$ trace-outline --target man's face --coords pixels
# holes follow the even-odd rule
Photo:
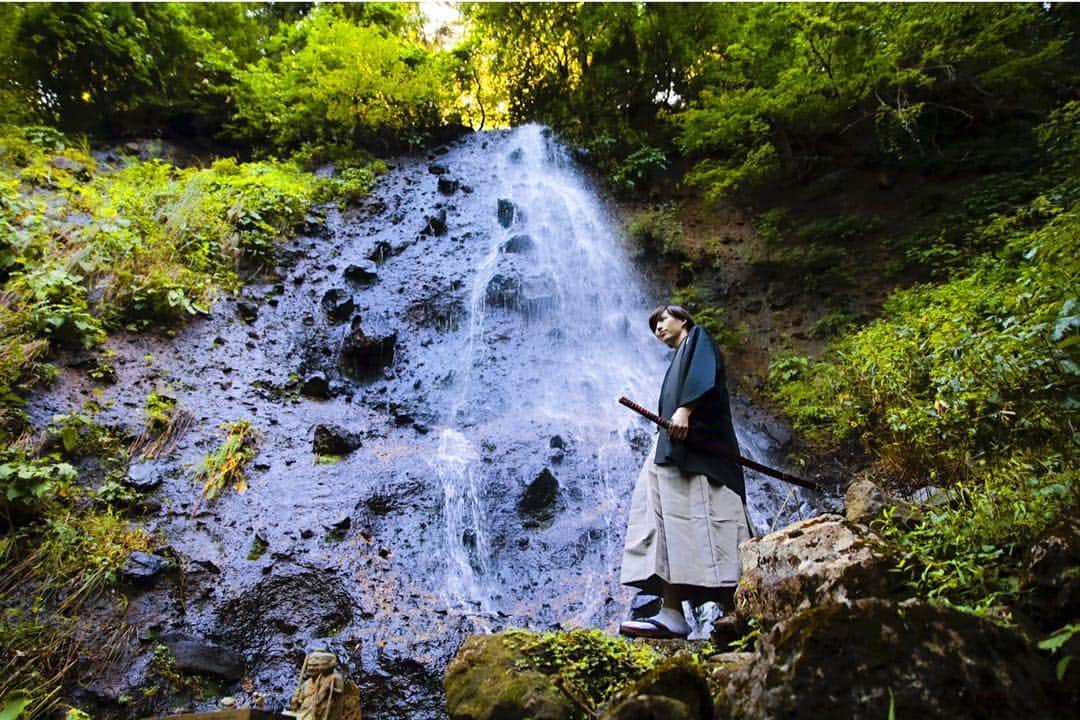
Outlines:
[[[686,332],[686,321],[678,319],[673,317],[665,310],[660,316],[656,324],[654,333],[659,340],[670,347],[677,348]]]

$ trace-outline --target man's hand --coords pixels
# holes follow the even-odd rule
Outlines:
[[[668,429],[668,434],[671,439],[681,441],[685,440],[688,434],[691,409],[686,407],[679,407],[674,413],[670,421],[670,425]]]

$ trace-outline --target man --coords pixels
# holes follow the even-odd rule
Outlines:
[[[714,600],[730,612],[740,572],[738,545],[750,536],[745,507],[744,481],[741,466],[711,450],[715,447],[737,455],[738,448],[731,417],[723,359],[711,337],[693,322],[691,315],[681,306],[668,305],[657,308],[649,318],[649,326],[658,339],[676,350],[660,390],[659,415],[670,420],[670,430],[659,429],[653,451],[647,459],[635,485],[625,543],[621,582],[662,598],[662,608],[653,616],[621,623],[621,634],[659,638],[687,637],[691,630],[681,610],[684,599],[696,604]]]

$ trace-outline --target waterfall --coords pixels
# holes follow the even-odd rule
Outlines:
[[[546,428],[537,445],[541,453],[555,436],[589,453],[584,475],[559,473],[560,493],[586,498],[596,536],[614,538],[624,520],[616,494],[625,493],[636,463],[626,437],[641,422],[616,404],[619,394],[651,398],[664,366],[664,350],[651,338],[644,320],[652,305],[600,200],[548,130],[532,124],[503,135],[475,156],[462,159],[464,173],[487,215],[482,231],[489,241],[471,282],[465,348],[453,369],[457,384],[443,415],[440,448],[434,463],[443,486],[449,562],[447,589],[453,601],[491,606],[490,535],[480,491],[493,467],[484,464],[479,448],[516,427],[524,435]],[[610,571],[619,549],[610,542],[595,549]],[[588,583],[596,578],[587,572],[582,579]]]

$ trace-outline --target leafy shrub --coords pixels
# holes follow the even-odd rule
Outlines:
[[[203,481],[202,496],[210,501],[214,498],[228,485],[232,484],[235,490],[241,493],[247,489],[245,466],[256,456],[259,439],[259,432],[246,420],[222,424],[222,428],[226,433],[226,438],[216,450],[205,457],[196,475],[196,480]]]
[[[663,150],[647,145],[642,145],[617,166],[610,176],[610,183],[613,188],[625,194],[629,194],[643,190],[650,181],[656,182],[660,172],[668,168],[668,162],[667,157]]]
[[[1080,321],[1072,291],[1079,270],[1076,246],[1080,222],[1074,211],[1062,211],[1035,232],[1017,234],[1000,254],[986,258],[972,273],[940,286],[924,285],[896,292],[887,300],[882,319],[837,342],[827,359],[809,364],[806,372],[775,385],[776,394],[799,427],[821,439],[856,437],[880,453],[885,464],[903,476],[962,478],[978,468],[982,458],[1015,448],[1038,448],[1072,438],[1073,397],[1080,369],[1076,358]]]
[[[833,337],[853,327],[858,321],[858,317],[843,311],[832,311],[823,316],[809,326],[808,335],[813,338],[828,338]]]
[[[951,604],[965,610],[981,614],[993,607],[1016,600],[1021,590],[1020,581],[1026,551],[1057,519],[1074,514],[1080,501],[1075,468],[1069,469],[1059,457],[1039,459],[1017,455],[982,472],[983,479],[962,482],[948,489],[949,503],[930,510],[914,527],[898,522],[888,511],[880,525],[884,547],[897,558],[896,570],[910,587],[921,596]]]
[[[75,480],[77,475],[75,468],[55,455],[39,458],[10,448],[0,449],[0,504],[6,524],[10,528],[20,520],[39,515],[55,495]]]
[[[628,232],[632,240],[640,247],[650,253],[670,257],[684,257],[685,253],[682,247],[684,231],[676,206],[669,204],[665,204],[656,208],[636,214],[628,225]]]
[[[701,291],[696,287],[691,285],[677,290],[670,300],[671,304],[680,305],[690,311],[696,324],[704,328],[721,347],[730,348],[739,345],[745,337],[748,331],[745,324],[738,327],[732,327],[727,320],[726,314],[722,308],[707,304],[701,299]]]

